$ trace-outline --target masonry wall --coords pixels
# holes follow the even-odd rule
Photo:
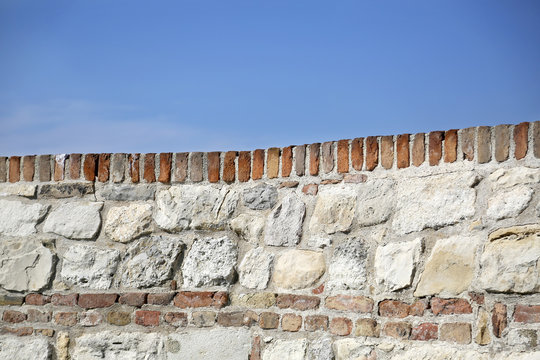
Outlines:
[[[540,122],[408,135],[372,137],[262,150],[200,153],[48,155],[0,158],[0,359],[326,359],[539,359],[538,334],[540,327],[540,192]]]

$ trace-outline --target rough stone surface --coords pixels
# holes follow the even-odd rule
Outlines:
[[[286,289],[300,289],[308,287],[314,284],[325,272],[325,264],[324,255],[318,252],[301,250],[288,250],[279,257],[276,262],[274,268],[273,281],[276,286]]]
[[[238,192],[225,187],[220,189],[210,186],[188,185],[181,186],[172,186],[168,189],[158,192],[156,199],[156,210],[154,219],[159,226],[165,230],[170,231],[179,231],[187,229],[211,229],[216,230],[225,228],[225,224],[234,212],[238,202]]]
[[[359,339],[347,338],[349,339],[341,339],[334,341],[333,348],[335,356],[335,360],[367,360],[369,355],[371,352],[371,348],[365,345],[363,341]]]
[[[497,220],[511,217],[515,217],[521,213],[526,208],[530,202],[534,193],[532,189],[524,186],[519,186],[509,190],[495,193],[488,201],[487,215],[489,218]]]
[[[266,289],[270,276],[271,267],[273,262],[274,255],[265,251],[262,247],[258,247],[247,252],[239,266],[240,283],[245,287],[253,289]]]
[[[467,237],[455,236],[448,238],[438,240],[434,247],[422,273],[414,295],[418,297],[437,294],[450,295],[456,295],[466,290],[470,285],[473,277],[475,258],[475,253],[478,242],[478,239]]]
[[[247,359],[251,349],[251,337],[247,329],[217,328],[203,332],[176,333],[171,335],[166,339],[167,359],[172,360],[194,359],[203,360],[228,359]],[[210,338],[212,346],[208,346]]]
[[[75,245],[68,248],[64,254],[61,275],[62,279],[66,282],[82,288],[101,289],[109,289],[113,277],[116,272],[120,258],[120,251],[111,249],[101,249],[93,246],[81,245]]]
[[[484,309],[480,307],[478,314],[476,330],[475,342],[480,345],[488,345],[491,341],[491,337],[488,326],[489,320],[489,313]]]
[[[263,217],[249,214],[242,214],[237,217],[231,220],[231,226],[232,230],[236,232],[243,240],[253,243],[258,243],[260,239],[262,239],[265,221]]]
[[[94,193],[94,184],[89,182],[77,182],[73,183],[44,184],[39,187],[39,198],[59,198],[82,197],[86,195]]]
[[[282,201],[269,215],[266,222],[265,235],[265,244],[273,246],[294,246],[299,242],[302,232],[302,227],[306,209],[303,201],[293,194],[288,194]]]
[[[307,360],[330,360],[334,358],[332,346],[332,339],[329,337],[323,337],[312,341],[309,345],[307,356]]]
[[[24,338],[8,336],[0,336],[0,359],[35,360],[48,360],[52,359],[52,350],[46,338],[42,337],[24,337]]]
[[[14,184],[7,183],[3,183],[5,184],[0,184],[0,196],[11,196],[34,197],[36,193],[37,185],[16,183]]]
[[[247,207],[254,210],[264,210],[273,208],[277,202],[278,198],[278,194],[277,189],[273,186],[266,184],[260,184],[250,188],[243,190],[243,204]]]
[[[508,343],[515,348],[528,349],[533,348],[537,346],[537,334],[536,330],[528,329],[511,329],[508,333]]]
[[[126,288],[144,288],[161,285],[163,282],[172,278],[174,268],[177,266],[183,251],[184,243],[177,237],[162,235],[155,235],[143,238],[130,246],[125,255],[122,265],[119,270],[119,285]]]
[[[152,205],[148,204],[130,204],[130,205],[111,208],[108,213],[104,229],[105,233],[114,241],[125,243],[143,235],[151,232],[152,212]]]
[[[536,184],[540,183],[540,173],[539,169],[535,168],[523,167],[517,167],[509,169],[498,169],[488,176],[489,181],[490,180],[492,184],[493,190],[497,190],[507,188],[511,188],[517,185],[521,185]]]
[[[326,187],[322,187],[318,194],[317,200],[314,211],[312,215],[309,227],[311,234],[317,234],[321,233],[332,234],[338,232],[346,232],[350,230],[355,213],[356,207],[356,196],[352,188]]]
[[[376,280],[379,285],[384,286],[385,291],[395,291],[407,287],[411,284],[416,266],[419,259],[421,248],[421,240],[417,239],[409,242],[391,243],[377,248],[375,256],[375,266]]]
[[[153,200],[155,196],[156,186],[141,184],[133,185],[129,184],[109,184],[96,189],[96,198],[101,201],[105,200],[118,201],[140,201]]]
[[[405,350],[393,355],[392,360],[408,360],[412,359],[419,360],[483,360],[493,359],[490,355],[481,353],[474,350],[464,349],[458,349],[452,346],[444,345],[438,345],[428,344],[430,345],[414,346],[409,347]]]
[[[305,358],[307,346],[307,341],[304,339],[300,339],[296,340],[277,340],[273,342],[265,348],[262,356],[262,360],[281,360],[285,359],[290,360],[304,360]]]
[[[52,211],[45,221],[43,229],[44,232],[50,232],[72,239],[91,239],[95,237],[101,224],[100,210],[104,207],[102,202],[90,202],[83,201],[77,202],[64,203]]]
[[[395,194],[393,188],[394,185],[392,181],[388,180],[377,180],[373,181],[369,181],[358,186],[358,205],[355,223],[361,226],[367,226],[376,225],[387,221],[392,213],[395,201]]]
[[[36,225],[44,218],[48,211],[50,206],[37,203],[29,204],[18,201],[0,200],[0,234],[11,236],[27,236],[36,232]]]
[[[237,247],[235,243],[227,237],[213,238],[198,239],[194,241],[183,265],[183,274],[184,284],[189,287],[195,287],[219,285],[228,285],[233,283],[236,274],[235,267],[237,259]]]
[[[366,281],[366,267],[367,251],[361,239],[352,238],[336,246],[334,250],[331,262],[328,271],[328,280],[327,285],[328,289],[362,289]]]
[[[124,332],[102,331],[103,332],[85,334],[75,339],[75,345],[72,352],[72,359],[79,359],[90,360],[99,359],[118,359],[151,360],[166,359],[165,348],[163,340],[158,333],[134,333]]]
[[[50,250],[39,243],[31,240],[7,240],[3,239],[0,243],[0,287],[7,290],[16,291],[37,291],[45,287],[49,282],[52,274],[54,262],[54,257]]]
[[[426,178],[407,179],[399,182],[397,188],[396,209],[392,226],[400,235],[429,228],[437,229],[445,226],[454,224],[461,220],[472,217],[475,213],[476,191],[473,187],[477,180],[476,175],[470,172],[465,173],[437,175]]]

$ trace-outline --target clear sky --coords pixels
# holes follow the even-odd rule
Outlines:
[[[367,136],[404,133],[540,120],[540,0],[393,0],[319,1],[315,0],[227,1],[46,0],[0,0],[0,155],[84,152],[156,152],[242,150]]]

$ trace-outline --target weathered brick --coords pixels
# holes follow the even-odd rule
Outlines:
[[[106,316],[107,322],[113,325],[122,326],[124,326],[130,324],[131,320],[131,313],[123,311],[109,311]]]
[[[324,173],[328,173],[332,171],[334,167],[334,143],[332,142],[326,142],[322,143],[322,151],[321,149],[322,155],[321,154],[322,159],[322,163],[321,166],[323,174]]]
[[[98,167],[98,181],[101,182],[107,182],[109,178],[110,160],[110,158],[111,154],[103,153],[99,154]]]
[[[533,142],[533,151],[534,155],[536,158],[540,158],[540,121],[535,121],[533,124],[533,130],[532,134]]]
[[[45,305],[51,302],[51,296],[36,293],[32,293],[25,296],[25,304],[29,305],[33,305],[40,306]]]
[[[280,149],[278,148],[269,148],[267,151],[267,177],[270,178],[274,178],[278,177],[279,171],[279,163]]]
[[[284,181],[279,184],[278,188],[294,188],[298,186],[299,184],[299,182],[297,181]]]
[[[57,154],[59,155],[55,155],[54,160],[54,176],[53,174],[54,181],[60,181],[64,180],[64,174],[67,157],[67,155],[65,154]]]
[[[224,312],[218,313],[217,319],[217,323],[222,326],[228,327],[232,327],[251,326],[252,324],[251,318],[248,316],[246,316],[246,312],[242,311],[234,311],[232,312]]]
[[[241,151],[240,153],[239,151],[238,162],[238,180],[241,182],[245,182],[249,181],[251,173],[251,152],[249,151]]]
[[[25,327],[13,328],[7,327],[4,327],[0,328],[0,335],[7,334],[18,336],[27,336],[32,335],[33,331],[33,327]]]
[[[408,339],[410,335],[411,331],[411,326],[409,323],[397,322],[390,322],[385,324],[383,331],[386,336],[392,337],[398,339]]]
[[[483,305],[485,300],[484,295],[479,293],[473,292],[469,292],[468,294],[472,301],[473,301],[480,305]]]
[[[356,325],[355,336],[378,337],[380,336],[380,328],[376,320],[368,318],[361,318],[356,321]]]
[[[348,173],[349,171],[349,140],[344,139],[346,140],[339,140],[337,143],[337,169],[338,173]]]
[[[69,175],[70,179],[74,180],[78,180],[80,178],[81,166],[81,154],[75,153],[73,153],[69,155]]]
[[[309,158],[310,168],[309,166],[310,175],[315,176],[319,174],[320,154],[320,143],[314,143],[310,145],[309,146]]]
[[[22,175],[24,181],[28,181],[29,182],[33,181],[34,177],[35,167],[35,156],[24,156],[23,158],[23,162]]]
[[[464,129],[460,130],[461,149],[463,154],[463,158],[469,161],[474,160],[474,153],[475,135],[476,129],[473,127]]]
[[[367,180],[367,176],[364,174],[346,174],[343,179],[343,182],[346,183],[358,184],[359,183],[365,183]]]
[[[24,296],[16,295],[0,295],[0,306],[13,305],[22,305],[24,300]]]
[[[15,323],[19,323],[25,321],[27,318],[26,314],[23,313],[18,311],[12,310],[4,310],[2,320],[6,322]]]
[[[438,315],[440,314],[444,315],[455,314],[468,314],[472,313],[472,308],[468,301],[464,299],[454,298],[448,299],[444,299],[435,297],[431,299],[431,309],[434,315]]]
[[[59,325],[66,326],[73,326],[77,324],[77,312],[56,312],[54,315],[54,322]]]
[[[320,298],[313,296],[300,295],[284,294],[279,294],[276,299],[276,305],[280,308],[290,308],[302,311],[312,309],[318,309],[320,302]]]
[[[100,313],[96,311],[86,311],[88,312],[83,312],[79,313],[79,325],[87,327],[96,326],[102,323],[104,319],[103,315]]]
[[[51,303],[56,306],[73,306],[77,305],[78,295],[79,294],[69,294],[65,295],[59,294],[53,294],[51,297]]]
[[[281,177],[289,177],[291,173],[292,169],[293,151],[293,147],[291,146],[287,146],[289,147],[285,147],[282,149],[281,158]]]
[[[525,157],[527,153],[528,147],[528,136],[529,122],[522,122],[514,127],[513,135],[515,146],[514,153],[515,159],[519,160]]]
[[[379,148],[378,141],[377,137],[371,136],[370,136],[366,138],[366,145],[365,143],[366,149],[366,170],[370,171],[374,170],[377,166],[378,164]]]
[[[184,291],[177,294],[174,299],[174,305],[181,308],[186,308],[209,307],[222,308],[227,304],[228,300],[228,294],[224,292],[192,292]]]
[[[410,339],[413,340],[425,341],[432,340],[438,340],[438,325],[431,323],[423,323],[414,327],[411,332]]]
[[[487,126],[479,126],[477,132],[477,143],[478,163],[486,163],[491,161],[491,128]]]
[[[252,174],[252,178],[253,180],[257,180],[262,178],[264,173],[264,159],[265,153],[263,149],[257,149],[253,151],[253,161]]]
[[[405,168],[409,167],[410,163],[409,156],[410,155],[409,150],[409,134],[402,134],[397,136],[396,143],[396,150],[397,168],[402,169],[400,168]]]
[[[417,300],[417,301],[410,305],[409,311],[409,315],[414,316],[423,316],[424,312],[427,308],[427,301],[425,300]]]
[[[129,155],[129,173],[131,178],[131,182],[134,183],[139,183],[140,181],[140,154],[138,153],[134,153]]]
[[[95,181],[95,179],[97,174],[98,154],[85,154],[84,158],[83,169],[84,176],[86,180],[91,181]],[[40,181],[44,181],[41,178],[42,167],[40,162]],[[49,179],[50,181],[50,163],[48,165]],[[49,163],[49,161],[46,162]]]
[[[215,323],[216,317],[216,313],[211,311],[197,311],[192,313],[192,322],[194,326],[199,327],[210,327],[214,325]]]
[[[103,308],[111,306],[115,303],[118,296],[117,294],[105,294],[100,293],[96,294],[79,294],[78,303],[80,307],[89,309],[96,308]]]
[[[259,326],[263,329],[277,329],[279,325],[279,318],[280,318],[279,314],[271,312],[262,312],[259,316]]]
[[[471,343],[471,325],[467,323],[447,323],[440,326],[440,340],[460,344],[467,344]]]
[[[434,131],[429,133],[429,162],[430,166],[438,165],[441,159],[442,155],[442,143],[444,139],[444,132],[440,131]]]
[[[34,331],[36,335],[40,335],[49,337],[53,337],[55,333],[56,332],[52,329],[35,329]]]
[[[302,325],[302,317],[298,315],[289,313],[283,315],[281,321],[281,327],[283,331],[294,332],[295,332],[299,331]]]
[[[143,179],[148,183],[152,183],[156,181],[155,172],[155,153],[147,153],[144,157],[144,162]]]
[[[335,296],[330,296],[326,298],[325,303],[326,308],[331,309],[345,311],[350,311],[354,312],[367,313],[371,312],[374,303],[372,299],[363,296],[341,295],[337,295]]]
[[[169,305],[173,299],[175,295],[174,291],[169,293],[149,293],[147,297],[147,303],[153,305]]]
[[[138,293],[128,293],[120,295],[118,301],[120,304],[132,306],[139,307],[143,306],[146,303],[147,295],[146,293],[142,293],[136,292]]]
[[[164,316],[164,320],[169,324],[176,327],[186,327],[188,322],[187,315],[186,313],[178,312],[167,312]]]
[[[162,183],[170,183],[171,179],[172,163],[172,153],[160,153],[159,157],[160,161],[160,165],[158,181]]]
[[[516,322],[527,323],[540,323],[540,305],[524,305],[518,304],[515,308],[514,315],[514,319]]]
[[[352,330],[352,322],[350,319],[342,317],[337,317],[339,318],[335,318],[331,319],[329,326],[330,332],[335,335],[342,336],[346,336],[350,334]]]
[[[322,315],[310,315],[305,317],[304,326],[305,330],[308,331],[316,331],[320,330],[325,331],[328,329],[328,316]]]
[[[261,360],[261,337],[256,335],[253,339],[251,352],[248,359],[251,360]]]
[[[495,152],[495,157],[496,161],[501,162],[506,161],[509,156],[510,140],[510,136],[509,125],[498,125],[494,127]]]
[[[0,182],[5,182],[7,178],[7,157],[0,157]]]
[[[235,181],[236,171],[236,165],[235,161],[237,156],[237,152],[235,151],[229,151],[225,153],[224,157],[223,180],[227,183],[232,183]]]
[[[361,171],[363,166],[363,158],[364,160],[363,152],[363,148],[364,138],[356,138],[351,141],[351,164],[354,170]]]
[[[444,162],[451,163],[457,161],[457,153],[458,133],[457,135],[458,130],[453,129],[445,132],[444,141]]]
[[[425,159],[425,134],[423,133],[418,133],[414,135],[412,150],[412,164],[417,167],[424,163]]]
[[[381,139],[381,165],[386,169],[391,169],[393,165],[394,153],[394,147],[393,136],[382,136]]]
[[[192,154],[191,152],[190,174],[190,180],[194,182],[201,182],[203,179],[203,153],[201,152],[193,152]]]
[[[148,326],[159,326],[160,311],[139,310],[135,312],[135,322],[137,325]]]
[[[176,153],[175,156],[175,167],[174,180],[177,182],[184,182],[187,180],[188,172],[188,163],[189,153],[185,152],[181,152],[183,153]]]
[[[379,303],[379,315],[385,317],[403,318],[409,315],[410,305],[398,300],[384,300]]]
[[[302,192],[307,195],[317,195],[318,191],[318,185],[316,184],[306,184],[308,185],[304,185],[302,189]]]
[[[492,314],[492,322],[493,332],[496,337],[500,338],[503,332],[507,325],[507,309],[506,305],[497,302],[494,306]]]
[[[21,156],[11,156],[9,159],[9,182],[14,183],[19,181],[20,179]]]
[[[297,145],[299,146],[295,146],[294,150],[295,158],[295,169],[296,175],[301,176],[305,175],[305,161],[306,149],[306,145]]]
[[[51,179],[51,155],[41,155],[38,157],[39,173],[39,181],[44,182],[50,181]],[[96,168],[93,168],[93,173],[95,177],[95,174]],[[94,159],[94,165],[98,161]]]
[[[352,175],[348,174],[344,176],[343,179],[325,179],[320,182],[321,185],[325,185],[336,184],[341,183],[345,178],[349,178],[349,180],[351,176]],[[354,174],[357,175],[361,175],[359,174]]]

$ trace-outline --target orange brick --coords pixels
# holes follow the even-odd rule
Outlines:
[[[417,133],[414,137],[412,151],[412,161],[413,165],[417,167],[424,163],[425,159],[425,134],[423,133]]]
[[[410,154],[409,149],[409,134],[403,134],[397,136],[396,145],[396,149],[397,167],[401,169],[402,168],[406,168],[410,166],[410,162],[409,158]]]
[[[69,171],[70,179],[75,180],[79,179],[80,177],[81,161],[81,154],[74,153],[69,155],[69,167],[70,165]]]
[[[208,158],[208,181],[212,183],[216,183],[219,182],[220,178],[220,152],[210,152],[207,154]]]
[[[366,138],[366,170],[371,171],[377,167],[378,163],[378,151],[379,153],[378,142],[377,137],[371,136],[370,136]]]
[[[169,183],[171,179],[172,161],[172,153],[160,153],[159,157],[160,161],[160,167],[158,181],[162,183]]]
[[[143,179],[148,183],[152,183],[156,181],[155,172],[155,154],[153,153],[147,153],[144,158],[144,162]]]
[[[430,166],[438,165],[441,159],[442,155],[442,144],[444,137],[444,132],[440,131],[434,131],[429,133],[429,162]]]
[[[474,160],[474,155],[475,133],[475,128],[472,127],[461,130],[460,136],[461,142],[461,146],[464,158],[469,161]]]
[[[517,160],[519,160],[525,157],[527,153],[528,147],[528,136],[529,122],[524,122],[519,124],[514,127],[514,135],[515,149],[514,153]]]
[[[393,136],[382,136],[381,139],[381,165],[386,169],[391,169],[393,165],[394,153],[394,149]]]
[[[255,180],[261,179],[264,173],[264,157],[265,153],[263,149],[258,149],[253,151],[253,162],[252,175],[252,179]]]
[[[175,156],[175,169],[176,167],[175,175],[174,177],[176,182],[185,182],[187,178],[188,174],[188,161],[189,153],[185,152],[181,153],[176,153]]]
[[[97,154],[86,154],[84,158],[83,170],[84,174],[86,180],[91,181],[95,181],[95,178],[97,174],[97,170],[98,156]],[[50,164],[48,165],[49,171],[49,181],[50,179]],[[40,175],[41,173],[41,163],[40,165]],[[42,180],[40,179],[40,181],[44,181]]]
[[[249,181],[250,177],[251,169],[251,152],[247,151],[242,151],[239,153],[238,162],[238,180],[241,182],[245,182]]]
[[[282,149],[281,160],[281,165],[282,167],[281,172],[281,176],[284,177],[289,177],[291,173],[292,169],[292,156],[293,158],[292,151],[293,146],[287,146],[289,147],[285,147]]]
[[[278,177],[279,171],[279,163],[280,149],[278,148],[269,148],[267,151],[267,177],[270,178],[274,178]]]
[[[337,169],[338,173],[348,173],[349,171],[349,140],[339,140],[337,143]]]
[[[138,153],[134,153],[129,155],[129,171],[132,183],[139,183],[140,179],[140,154]]]
[[[494,127],[495,149],[495,158],[498,162],[502,162],[507,160],[509,156],[510,138],[509,125],[498,125]]]
[[[23,175],[23,180],[29,182],[33,181],[34,177],[35,161],[35,156],[24,156],[23,161],[23,167],[22,171]]]
[[[319,174],[320,152],[320,143],[314,143],[309,146],[310,154],[310,175],[315,176]]]
[[[454,130],[449,130],[445,132],[444,141],[444,161],[448,163],[455,162],[457,158],[457,143],[458,139],[457,130],[453,129]]]
[[[14,183],[14,182],[18,182],[20,179],[20,171],[21,157],[17,156],[11,156],[9,159],[9,182]]]
[[[158,311],[154,311],[140,310],[135,312],[135,323],[139,325],[146,326],[158,326],[159,324],[160,312]]]
[[[109,177],[110,159],[111,154],[101,153],[103,154],[99,154],[98,169],[98,181],[100,182],[104,182],[108,181]]]
[[[229,151],[225,153],[224,159],[223,180],[227,183],[232,183],[235,181],[236,169],[236,165],[235,161],[237,156],[237,152],[235,151]]]

